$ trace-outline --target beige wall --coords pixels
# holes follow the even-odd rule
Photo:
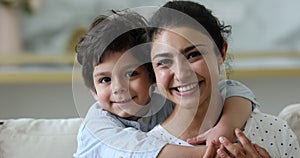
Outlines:
[[[0,84],[0,119],[17,118],[22,117],[45,118],[60,118],[79,117],[79,112],[82,117],[93,100],[89,93],[82,84],[74,84],[73,87],[76,100],[73,99],[72,84],[70,83],[60,83],[38,84],[33,83],[29,84]],[[259,78],[238,78],[241,81],[251,88],[256,95],[259,102],[262,103],[262,111],[277,115],[279,111],[283,109],[285,105],[300,102],[300,77],[292,76],[294,77],[279,77],[273,78],[269,77]]]

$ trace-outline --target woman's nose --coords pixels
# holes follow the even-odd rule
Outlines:
[[[194,73],[193,72],[188,61],[184,58],[185,59],[180,59],[176,60],[176,61],[173,66],[174,66],[174,70],[173,68],[175,80],[177,80],[179,82],[183,82],[183,83],[188,81],[192,78]]]

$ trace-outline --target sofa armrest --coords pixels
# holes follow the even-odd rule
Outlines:
[[[82,122],[80,118],[60,119],[24,119],[20,119],[0,120],[0,135],[0,157],[3,158],[41,158],[72,158],[77,146],[76,136],[81,123]]]
[[[278,117],[282,118],[282,119],[286,120],[292,130],[293,130],[297,137],[300,144],[300,104],[292,104],[287,106],[279,113]]]

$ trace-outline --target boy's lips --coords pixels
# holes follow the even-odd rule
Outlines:
[[[127,103],[133,100],[133,98],[128,98],[130,99],[124,99],[117,101],[111,101],[112,103],[123,104]]]

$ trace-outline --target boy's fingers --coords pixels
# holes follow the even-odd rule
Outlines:
[[[187,139],[186,141],[190,144],[196,145],[206,142],[205,134],[204,136],[203,134],[192,138]]]

